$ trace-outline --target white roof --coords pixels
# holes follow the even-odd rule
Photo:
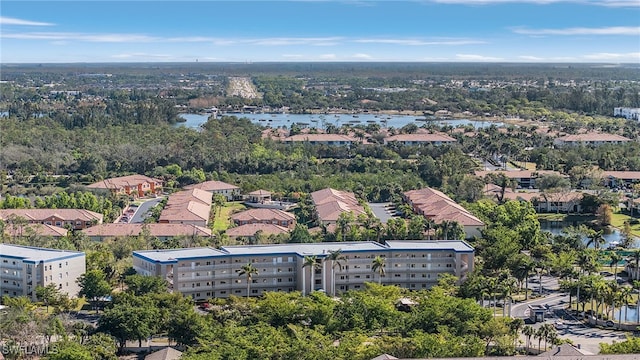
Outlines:
[[[0,244],[0,256],[7,258],[16,258],[30,263],[55,261],[78,256],[84,256],[83,252],[72,251],[53,249],[22,246],[5,244]]]
[[[421,241],[417,240],[390,240],[386,242],[389,249],[394,250],[452,250],[458,252],[473,252],[474,250],[469,244],[464,241],[454,240]]]

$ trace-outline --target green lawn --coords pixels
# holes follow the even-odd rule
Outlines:
[[[240,202],[227,202],[221,210],[219,214],[217,214],[213,224],[213,230],[215,231],[228,229],[231,225],[230,219],[230,215],[238,211],[245,210],[246,206]]]
[[[612,226],[613,226],[619,229],[622,229],[624,225],[623,225],[626,220],[632,219],[633,218],[625,214],[619,213],[614,213],[612,216]],[[636,224],[631,226],[633,235],[639,237],[640,237],[640,224]]]

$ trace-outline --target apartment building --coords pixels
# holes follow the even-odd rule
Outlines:
[[[64,228],[66,225],[78,231],[103,222],[103,215],[92,211],[81,209],[0,209],[0,219],[6,223],[21,226],[25,223],[32,224],[40,224]]]
[[[20,296],[27,296],[36,301],[35,289],[38,285],[45,286],[54,283],[61,293],[65,293],[72,297],[76,297],[80,289],[76,281],[86,270],[85,254],[80,252],[2,244],[0,244],[0,295],[13,297]]]
[[[94,189],[106,189],[117,195],[124,195],[124,194],[135,197],[142,197],[148,194],[156,194],[162,191],[163,181],[158,179],[152,178],[142,175],[137,174],[135,175],[131,175],[107,179],[88,185],[87,188]]]
[[[206,248],[137,251],[133,252],[133,266],[138,273],[149,276],[158,276],[168,280],[171,291],[178,291],[198,301],[216,297],[247,296],[247,277],[240,274],[242,266],[251,263],[259,272],[252,277],[249,296],[258,296],[268,291],[299,291],[306,293],[315,290],[323,290],[329,293],[337,293],[364,288],[365,282],[378,282],[416,290],[429,288],[436,284],[440,274],[450,273],[462,281],[473,268],[474,249],[464,241],[411,241],[395,240],[382,244],[375,242],[347,242],[229,246],[220,249]],[[373,260],[378,256],[385,258],[385,275],[381,278],[379,273],[372,270]],[[340,251],[345,260],[340,260],[340,266],[327,259],[332,251]],[[315,256],[317,266],[304,266],[305,258]]]

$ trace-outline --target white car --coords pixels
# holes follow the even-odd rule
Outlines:
[[[560,320],[559,320],[555,322],[554,326],[557,330],[561,330],[566,328],[566,324]]]

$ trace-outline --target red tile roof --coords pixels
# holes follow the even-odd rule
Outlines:
[[[41,224],[27,224],[23,225],[11,224],[7,224],[5,227],[5,235],[13,237],[26,236],[32,233],[39,236],[62,237],[67,235],[67,229],[51,225]]]
[[[355,216],[362,214],[366,214],[366,212],[356,199],[353,193],[327,188],[311,193],[312,199],[316,208],[316,212],[319,220],[323,222],[335,222],[342,212],[353,212]]]
[[[291,221],[295,220],[295,215],[282,210],[266,208],[254,208],[234,214],[231,217],[232,220],[240,222],[241,221],[250,221],[254,220],[259,221],[270,221],[274,220],[283,221]]]
[[[185,187],[185,189],[200,189],[206,191],[212,191],[231,190],[235,190],[240,188],[237,186],[220,181],[206,181],[201,183],[190,185]]]
[[[408,191],[404,193],[405,199],[417,210],[423,215],[431,219],[436,223],[440,223],[445,220],[450,221],[455,221],[464,226],[483,226],[484,223],[460,205],[456,203],[442,192],[431,188],[422,188],[424,189]]]
[[[557,138],[557,140],[565,142],[627,142],[632,140],[620,135],[615,134],[601,133],[585,133],[583,134],[579,134],[567,135]]]
[[[197,235],[195,236],[209,237],[213,234],[210,229],[203,227],[190,224],[153,223],[151,224],[115,224],[111,223],[107,224],[101,224],[81,231],[88,236],[111,237],[138,236],[146,226],[151,236],[162,237],[189,236]]]
[[[30,221],[43,221],[48,218],[55,217],[60,219],[63,221],[73,221],[77,220],[82,221],[92,221],[103,222],[103,215],[92,211],[81,209],[0,209],[0,219],[6,221],[12,215],[22,217]]]
[[[162,180],[157,179],[148,177],[143,175],[132,175],[120,177],[106,179],[86,186],[90,188],[117,189],[121,189],[127,186],[132,187],[142,184],[147,183],[154,183],[162,185]]]
[[[266,235],[275,235],[289,232],[288,228],[273,224],[257,223],[252,224],[247,224],[227,229],[226,232],[227,235],[232,238],[239,237],[252,237],[259,231]]]

